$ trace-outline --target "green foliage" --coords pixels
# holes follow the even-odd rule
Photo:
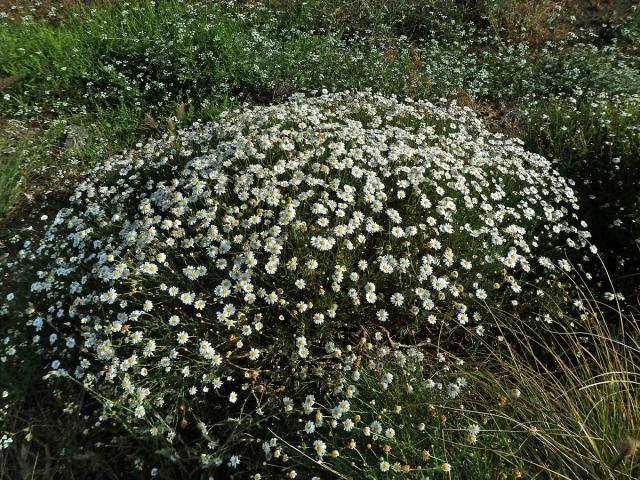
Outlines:
[[[632,217],[637,199],[640,175],[640,98],[636,95],[609,95],[578,91],[572,95],[559,95],[547,99],[531,100],[526,115],[526,129],[523,136],[529,148],[558,160],[557,166],[565,176],[575,179],[577,190],[580,194],[584,217],[590,225],[597,244],[605,246],[616,260],[622,272],[632,273],[638,266],[636,237],[631,233],[636,227]]]
[[[419,0],[265,0],[260,1],[134,0],[126,2],[70,2],[57,11],[39,2],[18,2],[0,16],[0,235],[20,239],[2,246],[4,258],[12,258],[23,240],[39,236],[43,216],[55,213],[91,167],[149,137],[161,137],[197,120],[208,121],[241,103],[260,104],[280,102],[294,92],[371,88],[382,93],[426,99],[457,98],[485,113],[495,128],[524,139],[526,148],[553,159],[562,176],[574,179],[581,206],[580,217],[586,219],[609,272],[597,272],[600,282],[620,278],[619,286],[628,296],[639,295],[640,241],[640,100],[640,6],[632,5],[622,18],[600,16],[606,2],[592,2],[589,9],[579,2],[540,0],[423,1]],[[621,318],[631,326],[638,318],[606,309],[580,325],[592,338],[600,338],[588,352],[580,350],[586,340],[574,336],[562,347],[529,331],[508,331],[513,325],[530,323],[524,302],[513,307],[517,320],[507,322],[507,311],[493,312],[507,339],[518,339],[513,350],[494,350],[489,363],[471,359],[476,352],[467,352],[468,368],[455,367],[475,383],[473,394],[489,422],[474,453],[457,427],[436,425],[430,433],[452,437],[438,445],[440,458],[453,461],[452,477],[495,478],[542,470],[559,478],[634,478],[638,473],[624,461],[609,471],[620,437],[637,435],[638,422],[633,375],[636,331],[629,336],[620,329],[602,330],[602,321]],[[126,424],[107,424],[84,437],[81,416],[97,414],[99,404],[83,401],[82,392],[65,386],[57,398],[40,383],[42,364],[26,353],[19,370],[0,370],[0,382],[17,386],[5,431],[19,432],[16,449],[0,450],[0,476],[16,477],[35,463],[42,479],[95,470],[115,479],[117,471],[130,468],[130,451],[136,451],[139,470],[156,460],[153,451],[143,451]],[[364,416],[388,415],[395,405],[388,393],[365,373],[363,395],[377,404],[360,404]],[[411,423],[424,404],[395,384],[392,395],[410,406],[399,413],[402,425]],[[404,432],[393,448],[417,458],[422,437]],[[63,427],[50,425],[52,404],[63,408],[72,402],[82,407],[67,412]],[[350,461],[359,461],[355,450],[346,449],[339,471],[357,478]],[[522,399],[512,403],[506,383],[516,380],[528,386]],[[114,467],[95,446],[110,438]],[[170,478],[190,475],[169,461],[164,471]],[[421,366],[412,371],[421,397],[426,370]],[[564,362],[579,350],[592,362]],[[0,287],[12,286],[19,279],[12,275]],[[22,465],[20,470],[1,470],[7,465]],[[492,408],[503,395],[510,401]],[[59,450],[48,449],[60,437]],[[461,240],[455,247],[472,247]],[[2,325],[3,335],[13,322]]]
[[[619,28],[622,38],[636,44],[640,38],[640,5],[636,4],[631,7],[631,8],[627,15],[623,19]]]
[[[480,101],[507,102],[520,108],[524,95],[571,91],[575,88],[631,93],[640,85],[637,63],[614,45],[594,47],[588,34],[580,44],[562,39],[540,45],[518,39],[501,38],[494,25],[525,20],[511,17],[512,7],[484,2],[475,9],[464,3],[400,1],[387,2],[367,1],[330,3],[323,0],[252,3],[187,2],[163,0],[98,5],[94,8],[69,8],[64,17],[54,23],[40,19],[0,20],[0,75],[21,79],[3,90],[0,107],[5,116],[22,116],[28,124],[43,108],[52,117],[71,117],[81,105],[89,114],[80,125],[100,125],[91,138],[102,138],[110,145],[128,145],[150,132],[147,113],[163,126],[182,101],[193,116],[206,119],[238,99],[261,103],[280,100],[295,91],[325,88],[335,90],[371,88],[378,91],[425,98],[463,94]],[[33,151],[26,155],[30,159],[40,154]],[[35,184],[25,180],[23,189]],[[11,163],[22,163],[14,157]]]
[[[577,89],[595,93],[620,94],[633,94],[639,92],[640,80],[640,71],[638,67],[638,59],[630,56],[625,53],[616,45],[599,46],[579,43],[571,48],[559,59],[558,72],[553,74],[557,79],[557,90],[567,93]]]

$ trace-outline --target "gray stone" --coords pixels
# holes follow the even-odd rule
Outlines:
[[[88,139],[89,135],[89,131],[87,128],[80,126],[73,125],[68,128],[66,137],[64,143],[64,147],[68,149],[73,151],[77,151],[85,145]]]

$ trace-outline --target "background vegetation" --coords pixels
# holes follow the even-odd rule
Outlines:
[[[428,99],[449,98],[478,110],[492,130],[523,139],[526,148],[552,159],[561,173],[574,181],[583,213],[602,256],[602,265],[583,292],[590,314],[582,318],[584,335],[572,337],[563,346],[528,331],[510,333],[519,346],[494,355],[494,363],[482,369],[486,404],[494,406],[495,428],[515,433],[491,453],[508,460],[509,468],[500,473],[484,471],[485,478],[518,478],[526,468],[522,460],[546,466],[548,476],[558,478],[637,478],[632,441],[625,444],[629,454],[613,468],[623,438],[640,434],[636,393],[637,335],[635,328],[640,282],[640,6],[625,0],[332,0],[199,1],[195,0],[65,1],[60,2],[11,0],[0,3],[0,236],[4,243],[0,255],[13,256],[17,248],[12,240],[35,234],[41,219],[61,206],[83,172],[107,156],[193,121],[214,119],[219,112],[241,103],[264,104],[281,101],[293,92],[371,88],[384,93]],[[10,449],[0,451],[0,474],[9,478],[17,472],[23,478],[119,478],[130,444],[108,445],[106,457],[99,448],[102,439],[82,436],[80,411],[69,410],[62,422],[50,415],[52,409],[89,401],[81,391],[68,392],[69,398],[57,398],[41,386],[38,368],[19,372],[0,371],[3,383],[12,384],[11,395],[21,397],[21,408],[10,413],[12,431],[22,432]],[[504,376],[507,370],[531,386],[528,397],[510,410],[510,396],[491,375]],[[619,292],[626,304],[602,306],[604,291]],[[565,359],[579,356],[581,369]],[[584,337],[594,341],[586,350]]]

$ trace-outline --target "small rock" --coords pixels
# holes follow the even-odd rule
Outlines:
[[[73,151],[77,151],[85,145],[88,139],[89,135],[89,131],[86,127],[72,125],[68,128],[67,135],[64,142],[64,147],[68,149]]]

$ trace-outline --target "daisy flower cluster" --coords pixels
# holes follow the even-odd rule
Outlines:
[[[18,356],[22,347],[36,348],[52,377],[74,378],[105,405],[97,423],[117,415],[128,420],[132,432],[164,441],[171,446],[196,444],[203,468],[251,469],[250,447],[262,448],[256,439],[282,428],[282,405],[305,410],[310,417],[301,429],[312,435],[319,426],[315,401],[338,388],[345,393],[338,406],[330,405],[331,426],[391,440],[399,427],[392,421],[350,416],[349,379],[368,355],[378,358],[385,343],[423,344],[452,335],[462,350],[476,334],[492,332],[479,307],[517,305],[520,299],[535,300],[537,293],[573,266],[559,256],[567,249],[583,250],[589,235],[577,218],[574,192],[545,158],[525,152],[520,142],[489,133],[471,110],[453,104],[406,100],[366,92],[293,96],[280,105],[237,109],[222,114],[214,124],[196,124],[109,159],[78,186],[67,207],[57,213],[40,241],[26,244],[2,270],[30,272],[34,280],[3,293],[0,314],[22,317],[23,326],[4,339],[2,361]],[[437,384],[452,400],[465,390],[461,379]],[[396,373],[381,370],[378,381],[383,390],[393,385]],[[319,438],[313,445],[317,458],[329,455]],[[393,472],[397,462],[381,456]]]
[[[508,464],[502,465],[499,458],[489,460],[482,452],[490,448],[500,436],[492,427],[489,415],[479,413],[474,404],[466,404],[470,384],[466,376],[461,373],[464,362],[442,355],[433,363],[427,353],[414,348],[393,349],[380,345],[381,336],[376,334],[366,350],[375,352],[355,357],[363,363],[345,361],[343,382],[321,397],[309,393],[299,404],[285,396],[282,408],[292,424],[299,426],[298,438],[292,437],[285,441],[277,435],[263,442],[262,446],[267,464],[281,464],[286,478],[332,478],[331,473],[339,472],[347,478],[435,478],[451,472],[454,477],[464,458],[492,463],[496,469],[509,469]],[[260,473],[253,478],[268,478]],[[456,448],[445,448],[454,443]]]

